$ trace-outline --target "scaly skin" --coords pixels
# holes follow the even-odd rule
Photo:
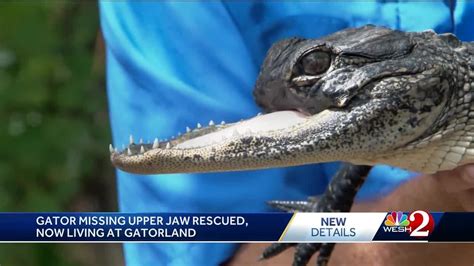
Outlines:
[[[229,125],[213,125],[193,130],[167,143],[137,144],[133,142],[122,152],[111,147],[111,161],[117,167],[125,171],[144,174],[227,171],[287,166],[334,161],[344,161],[354,164],[345,166],[330,183],[329,187],[319,201],[292,202],[274,201],[269,204],[287,211],[349,211],[354,197],[372,165],[382,163],[428,174],[474,162],[474,106],[471,102],[474,91],[474,44],[460,41],[452,34],[438,35],[431,31],[416,33],[405,33],[380,27],[367,26],[341,31],[320,39],[289,39],[278,42],[268,52],[254,90],[256,101],[269,115]],[[305,265],[314,253],[319,251],[318,266],[327,263],[334,245],[305,243],[296,245],[294,265]],[[274,256],[293,244],[274,244],[265,251],[261,258]],[[279,117],[290,122],[276,126]],[[242,128],[256,128],[252,133]],[[277,112],[284,110],[294,110],[294,112]],[[267,128],[261,124],[273,125]]]
[[[299,118],[299,122],[277,130],[250,132],[239,132],[239,123],[224,126],[216,125],[194,130],[167,143],[151,144],[133,144],[123,151],[112,150],[111,159],[115,166],[127,172],[150,174],[182,172],[197,172],[228,171],[286,166],[335,161],[340,160],[363,165],[388,164],[423,173],[431,173],[441,170],[445,170],[474,161],[473,129],[474,125],[474,108],[470,104],[474,89],[473,44],[460,42],[452,34],[438,35],[430,31],[419,33],[405,33],[378,27],[368,26],[360,28],[344,30],[321,39],[309,40],[295,38],[279,42],[271,48],[263,65],[254,92],[258,104],[268,112],[284,110],[297,110],[309,116]],[[330,68],[318,75],[304,74],[303,57],[320,50],[331,57]],[[233,127],[238,132],[224,140],[217,139],[213,144],[194,144],[186,148],[180,148],[180,143],[213,132],[219,132]]]

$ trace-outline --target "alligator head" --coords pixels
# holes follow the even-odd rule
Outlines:
[[[368,164],[375,164],[379,155],[403,148],[409,143],[425,138],[444,125],[446,107],[456,83],[450,65],[455,59],[452,47],[456,45],[456,39],[429,31],[420,33],[406,33],[381,27],[367,26],[343,30],[320,39],[310,39],[294,38],[281,41],[271,47],[263,64],[254,91],[256,101],[266,113],[240,122],[228,124],[213,124],[192,130],[168,142],[132,143],[122,151],[111,148],[111,161],[117,167],[128,172],[148,174],[158,173],[227,171],[288,166],[340,160]]]

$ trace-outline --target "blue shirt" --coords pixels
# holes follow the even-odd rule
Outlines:
[[[463,40],[472,40],[474,35],[473,18],[468,16],[474,9],[472,3],[458,2],[451,6],[443,1],[415,2],[368,2],[364,1],[342,2],[285,2],[281,1],[231,2],[206,1],[200,2],[104,2],[100,3],[102,28],[107,44],[107,87],[114,147],[127,144],[129,135],[148,140],[167,138],[199,123],[205,124],[210,120],[236,121],[253,116],[259,111],[252,98],[253,85],[266,52],[272,43],[283,38],[295,36],[316,38],[345,28],[373,24],[409,31],[432,29],[438,32],[454,32]],[[298,167],[240,172],[203,174],[134,175],[117,171],[120,210],[126,212],[249,212],[268,211],[264,201],[275,199],[303,199],[307,196],[321,194],[338,167],[337,163]],[[125,244],[125,258],[128,265],[216,265],[228,258],[237,246],[232,244]],[[414,174],[387,166],[376,166],[358,196],[367,198],[384,195]]]

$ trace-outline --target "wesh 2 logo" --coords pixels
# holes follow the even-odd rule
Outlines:
[[[433,231],[434,227],[434,220],[431,214],[424,211],[418,210],[408,214],[408,215],[400,211],[396,212],[392,212],[388,214],[384,222],[383,231],[389,233],[402,233],[409,232],[411,237],[426,237],[430,235]]]

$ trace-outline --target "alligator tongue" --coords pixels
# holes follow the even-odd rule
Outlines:
[[[201,147],[203,146],[210,145],[219,141],[243,135],[259,134],[262,132],[274,131],[293,126],[304,121],[308,116],[302,113],[295,111],[280,111],[254,117],[235,124],[220,130],[185,141],[176,145],[176,148],[181,148],[181,149]]]

